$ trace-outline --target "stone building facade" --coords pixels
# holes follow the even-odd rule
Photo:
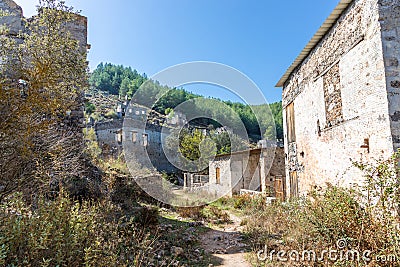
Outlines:
[[[169,126],[162,127],[158,124],[146,122],[149,112],[147,108],[135,105],[130,105],[125,108],[125,115],[124,119],[113,120],[104,122],[95,123],[95,130],[98,142],[104,153],[115,156],[119,155],[123,151],[130,154],[129,156],[134,157],[134,161],[144,167],[153,167],[159,171],[174,172],[176,169],[168,160],[163,150],[163,146],[165,139],[170,133]]]
[[[236,194],[240,194],[241,190],[247,190],[265,193],[269,196],[279,198],[283,200],[285,196],[284,178],[285,174],[284,149],[281,147],[271,147],[269,148],[261,148],[237,152],[233,152],[230,154],[217,156],[214,160],[209,163],[209,180],[208,189],[212,194],[216,191],[223,192],[231,196]]]
[[[352,161],[363,161],[372,162],[376,159],[387,158],[400,147],[400,1],[396,0],[342,0],[278,83],[276,87],[283,87],[283,109],[286,162],[286,190],[291,197],[305,194],[314,187],[324,186],[328,182],[335,185],[349,187],[363,184],[363,174],[352,165]]]

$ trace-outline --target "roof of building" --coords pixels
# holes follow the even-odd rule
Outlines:
[[[330,15],[325,21],[309,42],[295,60],[285,73],[281,78],[275,87],[283,87],[285,83],[293,72],[309,55],[318,44],[334,25],[343,13],[349,6],[354,0],[340,0],[339,4],[336,7]]]

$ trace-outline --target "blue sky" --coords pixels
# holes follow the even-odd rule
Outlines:
[[[111,1],[101,0],[66,0],[67,4],[73,6],[89,18],[89,41],[92,45],[89,55],[90,67],[95,68],[99,62],[108,62],[130,66],[151,76],[170,66],[191,61],[212,61],[228,65],[241,71],[256,83],[270,103],[281,100],[281,89],[274,87],[279,79],[338,3],[340,0],[289,0],[285,1],[239,0],[118,0]],[[187,87],[188,90],[223,99],[238,100],[235,96],[218,87],[210,86],[193,85]],[[29,17],[34,14],[37,1],[29,0],[14,0],[24,8],[24,15]]]

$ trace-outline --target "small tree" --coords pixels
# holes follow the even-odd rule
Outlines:
[[[51,185],[56,188],[60,185],[72,180],[78,180],[82,177],[85,170],[82,158],[83,144],[82,133],[70,113],[81,110],[81,101],[82,93],[87,85],[87,74],[86,49],[71,35],[70,26],[77,17],[72,8],[65,6],[64,1],[52,0],[40,0],[38,8],[38,15],[28,20],[23,20],[26,30],[17,36],[9,35],[7,29],[2,28],[0,40],[0,56],[2,64],[0,68],[0,112],[2,116],[0,123],[0,173],[1,177],[0,186],[0,198],[16,190],[33,191],[39,191]]]
[[[197,172],[206,169],[208,166],[208,162],[216,155],[217,151],[215,143],[212,139],[203,134],[202,130],[195,129],[192,131],[186,130],[188,129],[184,129],[179,132],[174,132],[169,136],[168,136],[166,141],[167,149],[173,153],[179,155],[179,161],[183,169],[193,172]]]

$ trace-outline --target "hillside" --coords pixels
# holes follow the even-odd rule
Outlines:
[[[181,88],[171,88],[159,84],[158,82],[149,80],[146,74],[140,74],[134,69],[120,65],[114,65],[110,63],[100,63],[91,75],[89,81],[92,89],[103,91],[115,96],[119,95],[123,99],[126,95],[130,99],[134,96],[138,89],[146,82],[150,83],[151,87],[146,85],[146,89],[141,92],[140,99],[146,99],[149,103],[153,103],[158,98],[163,95],[152,108],[156,111],[162,114],[168,114],[170,110],[175,108],[180,104],[189,100],[206,97],[189,92]],[[283,132],[282,107],[281,102],[274,103],[267,105],[251,106],[236,102],[217,100],[227,105],[239,116],[245,127],[250,138],[256,140],[260,139],[262,134],[266,139],[273,139],[275,133],[272,126],[275,125],[277,139],[283,139]],[[224,120],[229,118],[231,112],[221,108],[211,107],[204,105],[197,105],[194,111],[198,114],[210,114],[214,119],[216,115]],[[204,125],[212,125],[217,127],[221,125],[208,118],[202,118],[193,123]],[[270,108],[273,118],[273,122],[271,122],[270,114],[267,109]]]

